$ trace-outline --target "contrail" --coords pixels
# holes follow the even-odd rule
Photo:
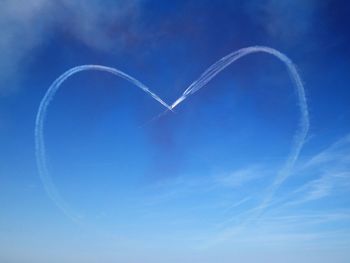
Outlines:
[[[179,105],[179,104],[202,88],[219,73],[227,67],[242,57],[255,53],[261,52],[270,54],[276,57],[284,63],[292,80],[297,93],[298,102],[300,114],[299,127],[295,133],[292,147],[287,159],[282,169],[279,171],[277,176],[273,183],[270,187],[266,196],[260,205],[258,210],[261,212],[268,206],[273,196],[282,183],[287,179],[291,172],[291,170],[298,158],[305,141],[309,128],[309,116],[307,103],[304,86],[296,68],[292,61],[284,54],[272,48],[263,46],[253,46],[251,47],[243,48],[229,54],[219,60],[211,66],[196,80],[185,90],[181,97],[176,100],[171,106],[172,110]]]
[[[47,164],[43,130],[48,106],[63,82],[76,73],[83,71],[101,71],[108,72],[124,79],[130,82],[145,92],[169,110],[172,111],[171,107],[155,94],[149,90],[149,88],[134,78],[123,72],[114,68],[97,65],[81,65],[68,70],[55,80],[49,88],[41,101],[36,117],[35,128],[35,138],[36,156],[39,173],[41,179],[48,195],[61,210],[75,221],[79,221],[80,216],[73,211],[60,195],[53,182],[48,170]]]
[[[61,197],[54,184],[49,174],[47,165],[43,130],[47,108],[57,91],[66,79],[76,73],[82,71],[93,70],[109,72],[126,80],[137,86],[161,104],[166,108],[171,111],[182,102],[202,88],[219,73],[234,62],[247,55],[260,52],[270,54],[276,57],[285,64],[296,89],[300,114],[299,128],[295,134],[293,144],[284,166],[279,172],[275,180],[268,190],[267,194],[257,209],[261,212],[267,207],[276,191],[280,186],[289,176],[292,168],[298,158],[308,132],[309,124],[308,107],[304,88],[301,79],[293,62],[284,54],[272,48],[261,46],[254,46],[240,49],[220,59],[206,70],[197,80],[193,82],[173,104],[169,105],[162,100],[159,96],[152,92],[143,84],[134,78],[119,70],[109,67],[97,65],[85,65],[75,67],[67,71],[54,81],[46,93],[40,104],[36,118],[35,131],[35,142],[37,163],[40,176],[46,191],[51,199],[69,216],[77,219],[78,217],[68,206]],[[161,114],[156,118],[163,116]]]

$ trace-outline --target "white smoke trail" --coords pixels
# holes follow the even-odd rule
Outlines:
[[[167,104],[155,94],[149,90],[146,86],[134,78],[117,69],[98,65],[84,65],[75,67],[67,71],[54,81],[52,85],[50,86],[40,104],[36,118],[35,129],[35,142],[37,163],[39,174],[48,195],[61,210],[75,221],[79,221],[79,217],[69,206],[60,195],[55,186],[49,173],[47,165],[46,154],[44,139],[44,134],[43,130],[48,106],[63,82],[76,73],[83,71],[101,71],[108,72],[124,79],[130,82],[141,89],[165,107],[171,111],[172,110],[168,104]]]
[[[295,66],[291,60],[284,54],[270,47],[258,46],[243,48],[229,54],[218,61],[211,66],[196,80],[185,90],[181,97],[174,102],[171,106],[172,110],[183,101],[195,93],[202,88],[219,73],[227,67],[239,59],[247,55],[260,52],[270,54],[276,57],[285,64],[296,89],[300,113],[299,128],[295,134],[292,147],[285,164],[278,174],[270,188],[266,196],[259,207],[260,212],[269,205],[271,199],[276,191],[285,180],[287,179],[291,172],[291,170],[298,158],[305,141],[309,128],[309,118],[308,109],[304,86]]]
[[[46,158],[43,129],[44,125],[47,108],[60,86],[68,78],[79,71],[92,70],[105,71],[113,74],[125,79],[140,88],[157,101],[171,111],[187,98],[195,93],[202,88],[219,73],[231,64],[241,58],[247,55],[260,52],[271,54],[279,59],[285,64],[296,89],[298,97],[300,113],[300,126],[296,133],[290,153],[283,168],[281,169],[263,201],[257,210],[263,211],[269,204],[271,199],[276,191],[280,186],[289,176],[292,168],[298,158],[308,132],[309,126],[308,108],[304,88],[300,77],[294,64],[287,56],[276,50],[268,47],[259,46],[255,46],[241,49],[231,53],[218,61],[208,68],[197,80],[193,82],[175,102],[170,106],[160,99],[160,97],[153,93],[143,84],[132,77],[116,69],[108,67],[96,65],[85,65],[76,67],[69,70],[56,79],[49,88],[41,102],[39,108],[36,118],[35,135],[35,140],[37,163],[41,179],[49,196],[56,204],[60,208],[68,215],[74,219],[79,219],[68,206],[61,197],[54,184],[48,171]]]

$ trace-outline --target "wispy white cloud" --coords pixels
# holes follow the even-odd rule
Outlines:
[[[287,45],[298,43],[303,40],[312,29],[315,23],[315,17],[320,6],[320,1],[311,0],[307,1],[299,0],[289,1],[267,0],[260,1],[246,1],[245,5],[246,7],[246,12],[250,15],[252,19],[264,29],[266,34],[275,40],[282,41]],[[294,19],[297,15],[298,19]]]
[[[310,247],[314,246],[318,247],[320,243],[325,242],[329,245],[332,244],[336,245],[349,243],[349,236],[345,233],[350,233],[350,229],[343,224],[350,221],[350,210],[343,209],[338,211],[311,211],[307,213],[303,212],[295,214],[287,214],[279,215],[280,211],[274,211],[274,213],[266,215],[257,222],[251,222],[248,224],[239,224],[223,227],[214,232],[212,236],[208,236],[200,242],[202,248],[208,248],[216,245],[225,243],[230,244],[236,244],[254,246],[284,246],[285,244],[297,246]],[[329,227],[323,228],[324,224]],[[334,243],[329,241],[334,239]],[[339,225],[344,227],[336,227]]]
[[[315,168],[322,168],[325,164],[328,168],[337,169],[345,166],[349,164],[350,160],[350,133],[342,138],[333,143],[332,145],[327,148],[316,154],[301,166],[302,169]]]
[[[237,207],[252,198],[250,197],[246,197],[240,198],[239,193],[244,193],[243,188],[251,188],[252,185],[262,180],[266,180],[266,177],[270,177],[274,172],[260,165],[253,165],[251,166],[227,172],[197,176],[185,176],[169,179],[165,181],[158,182],[151,186],[150,186],[147,192],[153,192],[152,198],[156,203],[160,203],[170,201],[176,199],[203,194],[207,194],[221,192],[221,194],[226,193],[234,193],[236,198],[232,200],[233,195],[225,195],[229,199],[221,202],[227,204],[227,208]]]
[[[299,205],[307,202],[314,201],[328,197],[341,191],[345,189],[350,190],[349,186],[350,180],[350,172],[342,171],[344,172],[336,172],[330,171],[325,173],[318,178],[306,183],[302,186],[298,188],[293,192],[294,196],[297,195],[298,197],[291,201],[286,202],[286,205]]]
[[[64,29],[71,37],[92,48],[111,51],[125,46],[135,34],[135,21],[137,20],[139,11],[139,0],[123,1],[118,1],[111,6],[96,0],[90,1],[84,1],[80,0],[76,1],[62,0],[58,1],[42,0],[3,0],[0,4],[0,54],[1,58],[0,63],[0,95],[7,94],[19,86],[17,82],[24,70],[27,62],[34,58],[36,54],[36,49],[48,43],[52,37],[54,32],[58,28]]]
[[[311,157],[303,163],[302,162],[298,168],[296,166],[295,177],[300,176],[304,184],[291,191],[284,205],[300,205],[312,201],[314,201],[333,196],[346,193],[350,191],[350,134],[333,143],[332,145]]]
[[[210,245],[235,240],[241,240],[246,239],[250,242],[256,242],[259,236],[263,242],[278,242],[278,240],[286,242],[292,241],[298,242],[303,241],[311,243],[317,241],[325,240],[336,236],[339,230],[338,226],[344,231],[350,231],[348,227],[350,220],[350,211],[348,207],[344,206],[343,202],[350,192],[350,162],[348,161],[350,156],[350,136],[348,135],[333,143],[332,145],[308,158],[299,164],[292,173],[292,177],[298,182],[293,188],[289,186],[283,189],[283,194],[276,195],[265,213],[256,218],[253,216],[257,210],[252,206],[245,207],[245,211],[236,211],[217,225],[217,234],[210,238]],[[315,202],[325,200],[326,199],[333,204],[324,206],[319,202],[315,206],[311,206],[311,210],[307,208]],[[260,198],[252,191],[249,198]],[[266,176],[266,173],[261,170],[253,172]]]
[[[11,90],[11,88],[15,86],[13,82],[17,79],[13,76],[17,74],[21,64],[27,57],[30,57],[30,52],[43,41],[43,33],[46,29],[47,23],[43,23],[40,27],[40,23],[38,20],[46,21],[50,19],[42,10],[48,8],[49,2],[44,0],[32,1],[23,1],[17,0],[13,1],[9,0],[3,0],[0,5],[0,25],[1,29],[0,38],[0,52],[1,56],[0,65],[0,95]]]
[[[222,175],[218,175],[214,177],[214,181],[219,185],[223,187],[236,188],[238,188],[251,181],[256,180],[266,175],[266,171],[261,168],[262,167],[254,166],[250,166],[248,169],[248,167],[234,171]]]

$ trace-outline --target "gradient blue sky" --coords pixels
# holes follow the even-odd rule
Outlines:
[[[282,1],[272,0],[252,1],[152,1],[142,0],[120,1],[94,1],[3,0],[0,6],[0,261],[12,263],[77,262],[204,262],[291,262],[346,263],[350,257],[350,100],[349,81],[350,53],[348,4],[344,1]],[[267,54],[254,54],[240,60],[218,75],[209,85],[181,104],[176,111],[149,122],[165,108],[137,88],[114,76],[99,72],[83,72],[74,76],[63,85],[49,107],[45,131],[50,173],[62,196],[79,218],[73,220],[57,207],[45,191],[37,171],[34,146],[34,123],[39,104],[50,84],[63,72],[74,66],[84,64],[99,64],[118,68],[146,84],[165,101],[170,104],[178,98],[190,83],[215,61],[233,51],[251,45],[270,46],[288,55],[297,65],[305,86],[309,105],[311,128],[301,155],[290,176],[273,196],[270,206],[259,217],[252,213],[268,193],[269,187],[288,156],[298,122],[299,114],[295,91],[283,64]]]

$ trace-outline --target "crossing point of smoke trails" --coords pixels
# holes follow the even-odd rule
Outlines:
[[[86,65],[78,66],[68,70],[55,80],[49,88],[40,103],[36,118],[35,129],[35,143],[37,164],[41,180],[48,195],[57,206],[67,215],[75,221],[79,221],[79,217],[69,206],[64,200],[55,186],[48,170],[46,156],[44,137],[44,125],[48,106],[63,82],[73,75],[79,72],[92,70],[95,71],[103,71],[108,72],[124,79],[133,84],[171,111],[175,108],[182,102],[202,88],[219,73],[234,62],[247,55],[260,52],[270,54],[274,56],[284,63],[290,75],[297,93],[298,104],[300,113],[299,127],[295,134],[292,147],[284,165],[277,175],[274,181],[268,190],[267,194],[257,209],[261,213],[269,204],[275,192],[291,173],[291,170],[298,158],[305,141],[309,128],[309,121],[307,101],[303,84],[295,66],[291,60],[284,54],[270,47],[258,46],[253,46],[240,49],[227,55],[219,60],[207,69],[198,79],[193,82],[173,104],[169,105],[162,100],[159,96],[154,93],[144,84],[127,74],[117,69],[99,65]]]

